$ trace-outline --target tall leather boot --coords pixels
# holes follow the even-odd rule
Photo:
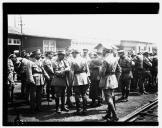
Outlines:
[[[126,90],[125,99],[126,103],[128,101],[129,91],[130,90]]]
[[[62,96],[61,99],[61,111],[65,111],[68,112],[69,110],[69,109],[65,107],[65,96]]]
[[[110,119],[111,117],[111,111],[108,106],[107,114],[101,118],[105,119],[104,120]]]
[[[100,98],[98,98],[98,102],[97,106],[101,106],[102,104],[102,99]]]
[[[76,114],[79,115],[81,114],[81,106],[80,101],[76,101],[76,111],[77,109]]]
[[[57,98],[55,99],[56,103],[56,113],[61,113],[59,105],[59,98]]]
[[[115,109],[113,102],[113,98],[111,103],[110,101],[108,104],[110,110],[112,114],[112,116],[111,121],[115,122],[119,120],[118,119]]]
[[[85,98],[83,98],[83,110],[82,114],[85,115],[86,115],[87,111],[87,99]]]
[[[69,108],[73,108],[74,106],[72,102],[70,97],[67,97],[67,99],[66,104],[67,104]]]

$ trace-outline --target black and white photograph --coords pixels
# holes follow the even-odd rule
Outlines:
[[[33,123],[47,125],[65,125],[69,122],[72,123],[66,125],[84,125],[84,123],[90,123],[90,125],[112,125],[120,123],[125,125],[129,124],[134,125],[149,125],[158,126],[158,85],[158,44],[160,43],[158,31],[159,27],[159,13],[153,14],[87,14],[66,14],[66,8],[64,14],[41,14],[41,9],[39,14],[23,13],[6,13],[6,20],[2,21],[8,27],[3,29],[7,34],[3,40],[3,45],[5,49],[3,52],[3,60],[8,65],[3,65],[5,81],[3,81],[3,110],[5,125],[29,125]],[[95,9],[100,8],[100,6],[96,6]],[[44,6],[41,3],[41,8]]]

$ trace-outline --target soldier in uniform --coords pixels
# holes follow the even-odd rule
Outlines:
[[[22,53],[23,57],[19,60],[20,65],[19,66],[19,71],[21,82],[21,93],[22,97],[24,97],[28,102],[28,100],[29,96],[28,98],[29,94],[29,86],[27,85],[26,78],[27,80],[26,72],[27,68],[27,64],[29,60],[25,58],[26,56],[25,52],[23,55]]]
[[[52,51],[48,51],[46,54],[46,57],[44,61],[43,62],[44,68],[48,75],[49,75],[50,79],[48,80],[49,79],[46,80],[47,84],[46,88],[47,98],[48,103],[49,102],[53,101],[50,99],[51,87],[51,82],[54,75],[53,67],[52,66],[52,62],[53,52]]]
[[[41,53],[39,49],[36,49],[38,50],[32,52],[31,59],[33,61],[29,61],[29,62],[27,66],[27,75],[28,79],[27,79],[30,84],[30,104],[31,110],[32,112],[36,112],[40,111],[41,105],[42,90],[45,82],[45,78],[48,79],[49,79],[49,77],[45,70],[44,69],[43,64],[40,58],[41,58]]]
[[[105,119],[108,121],[117,121],[118,119],[115,109],[115,105],[113,100],[114,94],[114,89],[118,87],[118,82],[115,74],[118,63],[117,59],[113,56],[111,49],[106,49],[106,48],[103,50],[104,58],[102,66],[100,75],[101,77],[99,87],[103,89],[104,94],[106,103],[108,104],[108,107],[107,114],[102,118]]]
[[[7,83],[8,97],[9,101],[11,101],[12,103],[13,99],[13,92],[15,84],[14,79],[14,67],[13,63],[11,59],[12,59],[17,56],[14,56],[16,55],[11,54],[8,59],[8,78]]]
[[[97,53],[93,52],[92,54],[91,52],[91,60],[89,65],[90,71],[90,77],[91,83],[90,87],[89,98],[92,99],[91,107],[95,107],[96,106],[95,103],[96,99],[98,101],[97,106],[101,106],[102,100],[102,89],[100,88],[99,87],[100,76],[99,75],[100,69],[102,65],[102,61],[98,58]]]
[[[128,98],[130,90],[131,80],[133,78],[132,71],[132,67],[131,69],[132,65],[132,61],[126,56],[124,51],[123,51],[120,56],[119,63],[120,67],[121,65],[122,73],[120,79],[121,90],[122,92],[122,97],[119,99],[123,101],[128,101]]]
[[[66,111],[66,112],[70,110],[65,107],[65,95],[67,84],[67,72],[69,72],[70,68],[68,64],[64,58],[65,54],[65,52],[63,49],[62,51],[58,51],[57,53],[58,57],[53,63],[54,77],[52,80],[51,86],[54,86],[54,88],[56,96],[55,101],[56,99],[56,111],[57,113],[61,113],[61,112],[62,111]],[[60,112],[60,105],[59,101],[60,103],[60,97],[61,99],[61,110]]]
[[[73,91],[75,96],[76,108],[77,109],[76,114],[80,115],[81,114],[86,114],[87,110],[87,96],[86,94],[89,87],[88,74],[87,75],[88,70],[88,66],[87,61],[80,56],[79,51],[74,49],[72,52],[73,60],[72,58],[71,68],[74,73],[73,87]],[[81,101],[80,96],[81,96],[83,103],[83,109],[81,109]]]
[[[143,74],[144,78],[144,84],[145,82],[148,88],[150,84],[151,87],[152,86],[152,82],[153,84],[152,79],[152,75],[150,71],[152,67],[152,63],[150,59],[149,58],[149,54],[150,53],[146,52],[142,55],[144,56],[144,61],[143,65],[144,71],[144,76]]]
[[[140,53],[138,53],[136,57],[133,59],[135,63],[134,76],[135,86],[139,88],[139,94],[147,94],[146,89],[145,91],[144,81],[143,72],[144,74],[143,65],[143,55]]]
[[[67,97],[66,104],[67,104],[69,108],[73,108],[74,106],[72,102],[72,93],[73,95],[72,86],[73,78],[74,76],[73,71],[70,70],[67,74],[68,83],[69,85],[67,87],[66,94],[67,92]],[[70,68],[71,70],[71,63],[72,57],[70,53],[70,51],[66,51],[66,57],[65,58],[68,63],[69,63]]]
[[[88,54],[88,49],[84,48],[83,51],[83,56],[82,54],[83,60],[84,58],[87,62],[87,63],[89,67],[89,63],[91,60]],[[90,72],[88,67],[87,71],[88,70],[87,74],[89,75],[87,76],[90,76]]]
[[[152,71],[151,69],[152,77],[153,85],[157,87],[157,81],[158,67],[158,58],[156,54],[156,52],[153,57],[152,66]]]

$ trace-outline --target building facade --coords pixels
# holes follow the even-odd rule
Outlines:
[[[137,53],[147,51],[147,52],[152,53],[152,48],[153,50],[152,46],[153,48],[153,43],[145,42],[137,41],[125,40],[121,40],[121,42],[119,46],[117,46],[121,48],[120,49],[127,51],[129,51],[134,50],[136,54]]]
[[[31,52],[34,50],[39,49],[40,49],[42,53],[45,53],[47,51],[52,51],[56,52],[58,50],[65,49],[71,46],[71,39],[59,38],[48,37],[35,35],[21,34],[16,28],[8,27],[8,54],[12,54],[16,49],[18,51],[25,50],[30,53]]]

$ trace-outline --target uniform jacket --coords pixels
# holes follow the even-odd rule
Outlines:
[[[118,84],[117,79],[115,74],[118,63],[118,60],[112,55],[110,55],[106,57],[103,62],[102,67],[101,77],[100,84],[99,86],[104,89],[114,89],[118,87]]]
[[[144,65],[144,70],[150,70],[150,69],[152,66],[152,64],[150,60],[148,59],[150,58],[144,57],[143,62],[144,60],[143,67]]]
[[[35,63],[29,62],[28,69],[28,73],[29,81],[34,82],[36,86],[44,85],[45,81],[45,76],[48,77],[49,77],[45,70],[44,70],[42,61],[40,60],[33,59],[33,62]]]
[[[119,65],[121,66],[122,72],[122,76],[120,76],[124,79],[134,78],[133,77],[132,73],[132,69],[131,60],[127,57],[123,57],[125,58],[120,58],[119,61]]]
[[[89,66],[90,72],[90,79],[92,80],[96,80],[94,81],[99,80],[100,80],[100,76],[99,73],[102,65],[102,61],[98,58],[94,59],[93,58],[90,62]]]
[[[67,86],[68,85],[67,81],[68,83],[67,78],[67,72],[71,71],[70,70],[70,67],[68,63],[65,59],[60,61],[61,60],[57,59],[52,63],[54,72],[54,76],[52,80],[51,86]]]
[[[83,60],[84,58],[85,60],[88,65],[87,71],[87,75],[90,76],[89,63],[90,65],[91,58],[90,60],[89,56],[82,56]]]
[[[71,70],[70,70],[67,74],[67,79],[70,87],[71,85],[72,87],[74,76],[74,72]],[[68,56],[70,57],[66,58],[67,63],[69,64],[70,68],[71,69],[72,59],[72,57]]]
[[[51,80],[53,77],[54,73],[52,65],[52,60],[51,60],[48,58],[47,58],[43,61],[43,65],[45,70],[49,76]]]
[[[14,82],[14,77],[13,79],[14,74],[13,76],[14,72],[14,67],[13,63],[11,59],[8,59],[8,78],[7,83],[9,84],[13,84]]]
[[[79,56],[80,57],[74,58],[72,59],[71,66],[72,71],[73,69],[74,75],[73,86],[85,85],[89,84],[88,73],[87,75],[88,69],[88,65],[86,60]]]

